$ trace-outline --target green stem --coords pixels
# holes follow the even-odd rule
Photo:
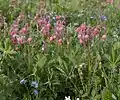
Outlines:
[[[91,66],[91,59],[92,61],[91,56],[90,52],[91,54],[90,48],[90,44],[88,47],[88,69],[90,73],[92,71]]]

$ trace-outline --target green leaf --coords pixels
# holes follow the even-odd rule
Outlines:
[[[112,100],[112,94],[109,90],[105,88],[102,93],[102,100]]]
[[[6,51],[6,53],[11,55],[12,54],[16,54],[17,52],[13,50],[9,51]]]
[[[108,61],[112,63],[110,55],[106,54],[104,54],[104,56]]]
[[[83,98],[88,96],[88,93],[86,93],[82,95]]]
[[[115,100],[117,100],[116,96],[113,94],[112,93],[112,98]]]
[[[10,42],[9,38],[7,38],[5,42],[5,51],[9,50]]]
[[[0,51],[3,52],[4,52],[4,48],[0,47]]]
[[[119,49],[120,49],[120,42],[116,42],[115,44],[114,42],[113,48],[114,46],[114,50]]]
[[[45,64],[47,60],[46,56],[42,56],[41,58],[41,55],[37,55],[37,66],[39,66],[39,68],[42,68]]]

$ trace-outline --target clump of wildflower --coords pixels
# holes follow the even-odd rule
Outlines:
[[[58,20],[56,23],[56,26],[55,24],[54,31],[55,35],[59,40],[61,38],[63,34],[62,35],[64,28],[64,26],[62,21]]]
[[[64,23],[65,25],[64,17],[63,17],[59,15],[54,17],[53,16],[51,20],[50,18],[52,17],[48,16],[45,16],[41,18],[38,17],[38,14],[35,18],[36,21],[40,29],[43,34],[43,36],[47,37],[48,38],[50,42],[55,41],[59,44],[61,45],[63,42],[63,41],[62,37],[63,39],[64,26],[65,28]],[[54,21],[54,25],[52,25],[52,19],[54,20],[53,23]],[[53,34],[51,33],[54,32]]]
[[[31,38],[27,37],[27,35],[29,32],[28,33],[29,28],[29,24],[27,23],[24,25],[25,26],[20,29],[20,27],[19,29],[20,23],[23,19],[24,21],[24,14],[20,14],[17,18],[12,25],[9,33],[11,37],[11,41],[15,44],[22,44],[29,43],[33,40]]]
[[[63,41],[63,38],[65,26],[64,23],[65,25],[65,21],[64,17],[63,17],[59,15],[60,16],[56,16],[56,22],[55,22],[53,30],[54,30],[54,34],[50,37],[50,41],[54,41],[52,40],[58,41],[56,42],[60,45],[62,45]]]
[[[96,27],[91,27],[84,25],[86,24],[81,24],[76,30],[77,34],[78,32],[78,37],[80,44],[87,44],[88,42],[93,40],[94,38],[94,37],[98,36],[100,32],[100,28],[98,26]]]
[[[49,15],[48,17],[41,17],[43,18],[38,17],[38,14],[35,18],[36,21],[40,29],[44,36],[48,37],[50,35],[50,31],[51,27]]]

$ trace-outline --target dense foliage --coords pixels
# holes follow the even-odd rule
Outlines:
[[[119,0],[0,0],[0,66],[0,100],[64,100],[66,97],[66,100],[119,100],[120,98],[120,4]]]

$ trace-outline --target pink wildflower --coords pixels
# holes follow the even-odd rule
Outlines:
[[[15,38],[11,38],[11,40],[13,44],[17,44],[17,39]]]
[[[10,34],[11,35],[17,34],[17,32],[15,31],[11,31]]]
[[[56,20],[59,20],[61,17],[62,16],[56,16]]]
[[[23,44],[23,38],[20,37],[18,38],[17,39],[18,44]]]
[[[90,41],[97,35],[100,33],[99,27],[93,28],[94,27],[89,27],[84,24],[80,25],[76,30],[77,34],[78,32],[78,37],[80,44],[85,44]]]
[[[53,38],[56,39],[56,35],[54,35]]]
[[[79,40],[80,44],[84,44],[83,43],[82,39]]]
[[[30,44],[32,40],[33,39],[29,37],[27,40],[28,43]]]
[[[80,27],[82,31],[85,31],[87,27],[86,26],[85,24],[82,24]]]
[[[50,42],[54,40],[54,37],[52,35],[50,38]]]
[[[100,29],[96,28],[93,30],[93,34],[96,36],[98,33],[99,35],[99,30]]]
[[[58,42],[59,45],[62,45],[63,42],[62,39],[59,39]]]
[[[58,37],[58,39],[62,37],[63,29],[64,31],[64,26],[62,21],[58,20],[56,23],[54,31],[55,31],[55,35],[57,39]]]
[[[27,34],[27,29],[28,28],[24,27],[20,30],[20,33],[25,34]]]

